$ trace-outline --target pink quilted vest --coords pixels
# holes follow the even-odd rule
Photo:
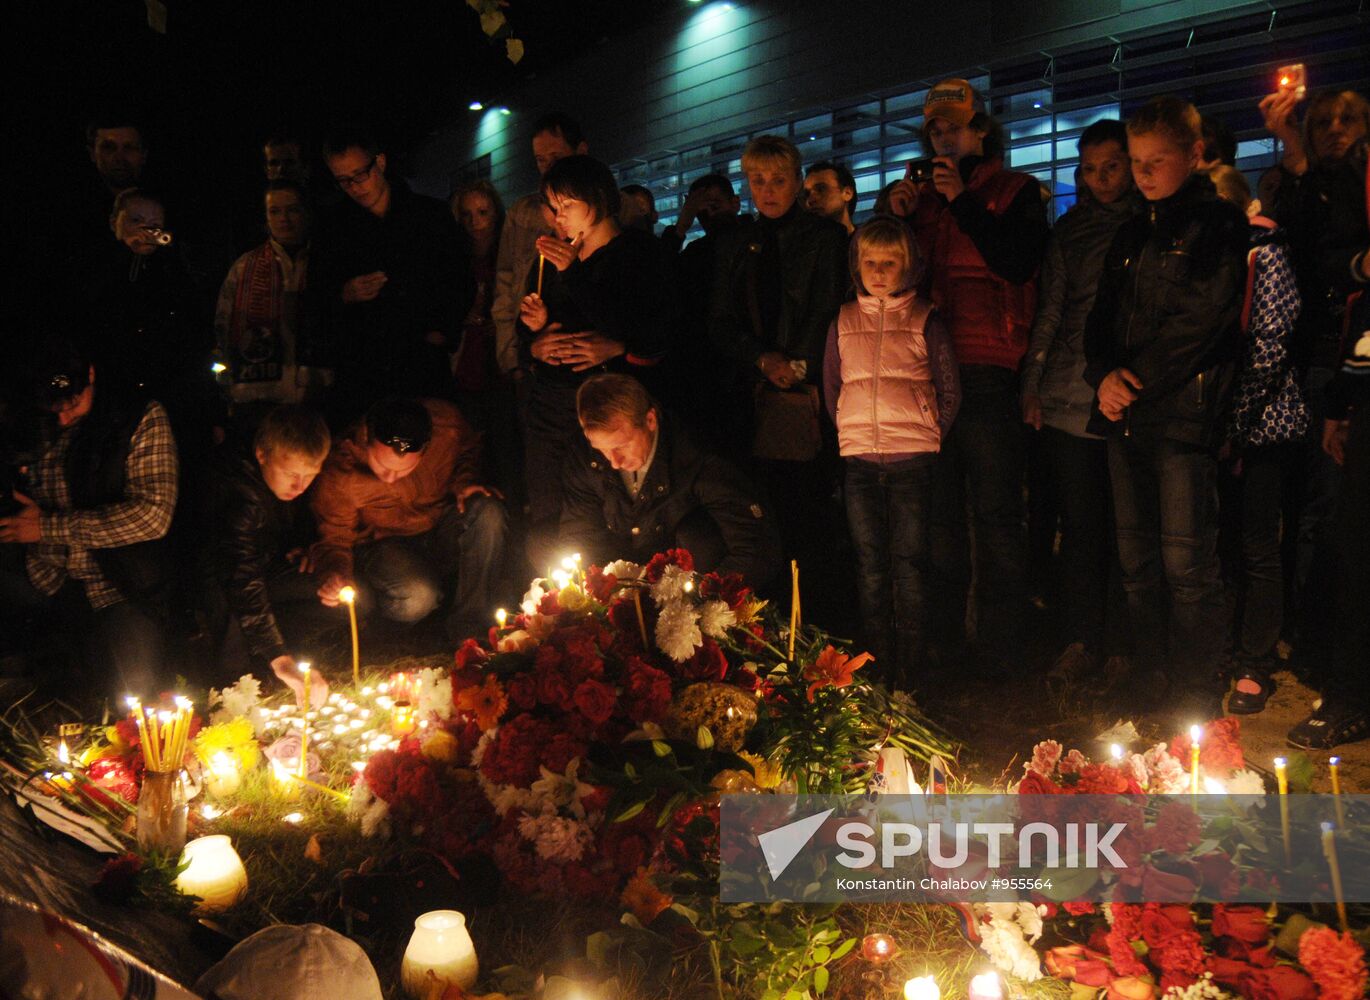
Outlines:
[[[936,452],[940,450],[940,431],[937,421],[936,397],[923,330],[934,306],[910,292],[881,301],[865,294],[842,306],[837,319],[838,346],[842,378],[836,417],[840,450],[842,456]]]

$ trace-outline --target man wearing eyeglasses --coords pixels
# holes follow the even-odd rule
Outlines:
[[[357,429],[335,443],[316,486],[312,502],[320,536],[311,553],[323,605],[336,606],[343,587],[355,588],[359,612],[374,611],[393,622],[416,623],[437,609],[446,596],[443,619],[449,638],[457,642],[483,630],[497,601],[496,588],[504,561],[508,521],[499,491],[479,483],[480,438],[450,402],[389,396],[371,406]]]
[[[455,222],[445,202],[414,194],[403,180],[387,176],[388,159],[371,137],[359,131],[335,135],[324,144],[324,157],[334,181],[347,197],[319,235],[321,287],[330,308],[339,362],[338,397],[360,408],[389,392],[444,397],[451,393],[448,352],[459,347],[460,320],[466,315],[473,292],[469,267],[462,256]]]

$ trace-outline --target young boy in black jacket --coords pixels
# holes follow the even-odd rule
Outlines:
[[[1108,252],[1097,296],[1086,327],[1086,380],[1097,389],[1090,430],[1107,436],[1122,574],[1134,628],[1134,664],[1125,696],[1130,704],[1155,704],[1167,697],[1185,725],[1214,717],[1221,713],[1222,594],[1217,550],[1216,459],[1235,366],[1247,244],[1246,221],[1235,207],[1218,199],[1210,180],[1194,171],[1202,150],[1200,117],[1192,105],[1175,97],[1154,98],[1127,123],[1133,177],[1147,204],[1143,215],[1121,227]]]

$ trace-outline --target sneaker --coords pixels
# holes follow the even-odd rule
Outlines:
[[[1286,738],[1289,745],[1306,750],[1326,750],[1342,744],[1354,742],[1370,737],[1370,713],[1323,699],[1315,700],[1312,714],[1289,731]]]

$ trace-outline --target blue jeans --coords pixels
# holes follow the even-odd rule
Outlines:
[[[1143,671],[1162,671],[1169,677],[1173,691],[1188,690],[1207,696],[1220,691],[1219,673],[1226,634],[1217,541],[1217,459],[1205,449],[1168,440],[1141,442],[1134,437],[1114,437],[1107,444],[1123,583],[1132,620],[1136,665]]]
[[[933,574],[935,579],[933,619],[951,641],[964,636],[968,596],[972,579],[972,547],[967,515],[967,500],[974,534],[973,556],[976,636],[999,656],[1017,653],[1025,615],[1027,547],[1023,502],[1025,443],[1016,374],[1008,369],[979,365],[961,366],[962,404],[934,466],[930,537]]]
[[[925,596],[929,554],[927,514],[931,495],[933,456],[928,455],[911,466],[890,472],[878,465],[855,459],[847,459],[845,479],[846,512],[858,563],[858,593],[863,636],[880,674],[894,686],[908,688],[922,654],[925,631]]]
[[[449,638],[456,642],[477,633],[492,619],[505,556],[508,526],[505,508],[497,498],[478,495],[468,498],[465,513],[459,513],[454,503],[430,531],[414,536],[387,538],[358,546],[354,553],[359,610],[377,610],[384,618],[401,623],[416,623],[439,608],[445,593],[450,594],[443,615]]]

